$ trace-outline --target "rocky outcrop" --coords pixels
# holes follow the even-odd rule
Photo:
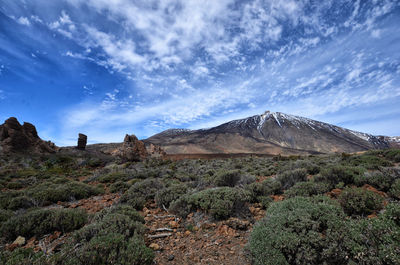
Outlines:
[[[17,152],[22,153],[51,153],[56,152],[57,148],[52,142],[48,141],[44,141],[39,137],[36,129],[34,125],[25,121],[22,126],[15,117],[10,117],[12,118],[7,119],[4,124],[0,125],[0,151],[3,153]]]
[[[156,145],[155,145],[151,143],[151,144],[146,147],[147,151],[150,155],[152,157],[156,158],[160,157],[164,157],[166,154],[166,153],[160,146]]]
[[[79,133],[78,138],[77,149],[81,150],[85,150],[87,142],[87,136],[84,134]]]
[[[139,161],[148,157],[149,155],[146,149],[145,144],[141,141],[134,135],[129,135],[127,134],[124,139],[124,141],[121,146],[114,152],[113,151],[113,155],[115,155],[126,161]]]

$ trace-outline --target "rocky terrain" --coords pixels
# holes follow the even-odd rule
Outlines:
[[[228,122],[213,128],[196,130],[172,129],[157,134],[143,141],[146,143],[152,143],[160,146],[165,150],[167,154],[215,154],[222,153],[226,154],[241,153],[266,154],[309,154],[343,152],[353,152],[394,147],[396,142],[395,138],[371,135],[350,130],[329,124],[305,118],[286,114],[278,112],[270,112],[268,111],[261,115],[257,115],[247,118]]]
[[[52,142],[48,141],[44,141],[39,137],[36,129],[34,125],[25,121],[22,126],[15,117],[11,117],[4,122],[4,124],[0,125],[0,153],[9,153],[22,152],[39,154],[42,153],[53,153],[57,151],[57,147]]]

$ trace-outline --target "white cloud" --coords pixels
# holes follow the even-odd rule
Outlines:
[[[17,19],[17,22],[22,25],[30,26],[30,22],[28,18],[26,17],[21,17]]]

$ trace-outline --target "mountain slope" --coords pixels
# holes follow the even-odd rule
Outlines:
[[[257,115],[247,118],[228,122],[213,128],[196,130],[173,129],[167,130],[144,140],[147,143],[152,143],[160,146],[169,154],[189,154],[242,153],[277,154],[331,153],[334,152],[354,152],[375,149],[388,148],[390,143],[383,137],[379,137],[350,130],[329,124],[301,117],[286,114],[278,112],[271,112],[267,111],[261,115]]]

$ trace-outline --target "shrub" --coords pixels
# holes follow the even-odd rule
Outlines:
[[[1,223],[5,222],[6,221],[12,217],[13,216],[13,212],[8,210],[0,209],[0,225],[1,227]]]
[[[112,172],[98,177],[97,180],[102,183],[113,183],[119,181],[125,181],[129,180],[129,176],[125,173],[121,172]]]
[[[146,202],[149,200],[153,200],[155,195],[159,190],[163,188],[162,184],[159,180],[155,179],[146,179],[136,183],[131,186],[128,190],[121,198],[121,202],[126,203],[138,210],[141,210]]]
[[[341,193],[338,198],[339,201],[345,212],[349,215],[367,215],[372,213],[382,208],[383,198],[377,194],[372,191],[361,188],[345,188]]]
[[[155,200],[157,204],[160,208],[162,207],[166,207],[168,208],[171,202],[176,200],[187,192],[188,188],[185,184],[174,184],[169,187],[161,189],[161,190],[156,193]]]
[[[30,208],[34,206],[32,199],[31,199],[26,196],[17,196],[19,197],[12,198],[9,202],[7,209],[14,210],[22,209],[26,209]]]
[[[383,156],[386,158],[391,160],[395,162],[400,162],[400,150],[398,149],[393,149],[389,150],[386,150],[383,152]]]
[[[33,249],[29,248],[18,248],[13,251],[6,251],[0,252],[0,264],[9,265],[23,265],[38,264],[42,264],[44,263],[40,263],[40,258],[43,256],[43,252],[39,252],[35,253]]]
[[[322,194],[329,191],[330,189],[329,184],[320,182],[315,182],[309,181],[307,182],[299,182],[297,183],[289,189],[285,191],[285,197],[289,198],[297,196],[301,196],[308,197],[310,196]]]
[[[269,207],[265,217],[256,225],[251,234],[248,246],[254,265],[297,264],[346,264],[348,254],[344,248],[344,244],[347,240],[347,226],[344,224],[345,218],[343,211],[339,207],[332,204],[326,199],[322,199],[315,201],[310,198],[297,197],[274,203]]]
[[[282,173],[277,176],[277,180],[281,183],[283,191],[291,187],[296,183],[302,181],[306,181],[307,179],[307,173],[306,169],[294,169],[296,170],[287,171]]]
[[[339,183],[342,182],[347,185],[350,184],[354,183],[355,176],[356,177],[362,175],[364,171],[364,169],[356,167],[340,166],[331,166],[321,171],[320,175],[318,175],[313,179],[317,182],[325,182],[329,184],[333,187]]]
[[[381,167],[385,167],[392,166],[392,163],[380,157],[375,155],[363,154],[364,155],[356,156],[352,156],[347,159],[346,160],[347,163],[353,166],[361,166],[367,169],[378,169]]]
[[[391,196],[396,197],[394,198],[400,199],[400,179],[397,179],[392,185],[390,191]]]
[[[38,237],[55,231],[68,232],[72,231],[81,227],[87,222],[87,214],[83,211],[76,209],[57,209],[53,210],[33,210],[21,215],[13,216],[3,223],[0,229],[3,235],[8,239],[14,239],[18,236],[23,236],[28,238],[34,236]]]
[[[383,217],[387,219],[392,221],[399,226],[400,226],[400,203],[396,203],[392,202],[394,203],[389,203],[385,208],[385,213],[384,211]]]
[[[274,200],[271,197],[267,196],[259,196],[256,200],[260,202],[263,209],[267,209]]]
[[[233,187],[240,181],[241,177],[240,171],[238,170],[229,170],[231,171],[220,170],[215,176],[214,181],[215,185],[220,187],[224,186]]]
[[[59,201],[66,201],[77,200],[85,198],[102,193],[103,191],[96,187],[91,186],[87,184],[82,183],[75,181],[69,181],[62,183],[55,183],[48,181],[37,185],[30,188],[25,191],[25,194],[34,200],[35,200],[37,205],[47,205],[51,203],[55,203]]]
[[[400,227],[394,222],[389,213],[387,215],[382,215],[377,218],[357,220],[353,222],[350,222],[351,226],[350,233],[351,240],[348,241],[348,248],[350,251],[350,256],[354,264],[400,264]],[[391,211],[391,205],[388,210]],[[396,215],[398,215],[398,208],[397,211]]]
[[[380,190],[383,191],[387,192],[390,188],[394,180],[393,176],[389,174],[385,174],[381,172],[377,171],[375,172],[366,172],[364,173],[366,174],[355,177],[355,181],[354,181],[357,186],[361,186],[365,184],[367,184],[371,185]]]
[[[73,237],[73,241],[69,246],[65,246],[64,252],[67,252],[68,259],[72,261],[72,264],[133,264],[137,265],[142,264],[153,264],[154,253],[146,246],[143,240],[143,234],[145,230],[144,224],[144,219],[131,207],[127,205],[119,205],[104,210],[96,215],[92,223],[75,232]],[[78,249],[70,248],[80,242]]]
[[[264,196],[273,195],[279,192],[281,188],[281,183],[272,178],[268,178],[261,182],[255,182],[245,186],[245,188],[250,194],[251,202],[260,202],[257,198]]]
[[[190,211],[200,209],[206,212],[216,219],[225,219],[231,216],[244,214],[248,209],[246,205],[250,198],[250,194],[246,191],[242,189],[225,187],[215,188],[204,190],[194,194],[183,196],[171,204],[170,209],[173,212],[185,217]]]
[[[128,190],[130,186],[130,185],[125,182],[121,181],[118,181],[116,182],[111,185],[110,186],[110,191],[111,193],[120,192],[124,192]]]

